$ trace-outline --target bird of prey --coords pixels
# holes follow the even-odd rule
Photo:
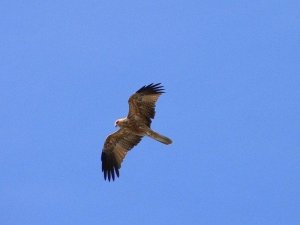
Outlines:
[[[144,136],[148,136],[166,145],[173,143],[171,139],[154,131],[150,128],[151,122],[155,115],[155,105],[160,95],[165,92],[161,83],[154,84],[153,83],[144,86],[131,96],[128,101],[129,105],[129,111],[127,117],[116,120],[115,126],[121,128],[108,136],[104,144],[101,156],[102,166],[102,170],[104,174],[104,179],[115,180],[115,176],[119,177],[119,169],[121,168],[121,164],[128,151],[138,144]]]

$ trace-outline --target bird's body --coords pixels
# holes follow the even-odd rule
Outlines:
[[[129,107],[129,112],[127,117],[119,119],[115,122],[115,126],[121,127],[119,130],[108,136],[104,144],[101,157],[102,165],[102,170],[104,173],[104,179],[108,178],[109,181],[115,179],[115,173],[119,178],[119,171],[122,162],[127,152],[140,142],[144,136],[148,136],[165,144],[171,144],[172,140],[156,132],[151,129],[151,119],[153,119],[155,115],[155,104],[158,98],[163,93],[163,87],[159,84],[152,84],[142,87],[128,99]]]

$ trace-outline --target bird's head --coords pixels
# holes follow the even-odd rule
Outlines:
[[[116,128],[119,124],[119,120],[116,120],[114,125]]]
[[[114,127],[121,127],[125,125],[127,121],[127,118],[124,118],[116,120],[114,125],[116,126]]]

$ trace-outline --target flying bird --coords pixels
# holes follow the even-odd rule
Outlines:
[[[172,143],[171,139],[154,131],[150,128],[152,120],[155,115],[155,105],[160,95],[164,93],[163,86],[159,83],[155,84],[151,83],[142,87],[132,95],[130,97],[128,101],[129,105],[129,111],[127,117],[116,120],[115,126],[121,128],[111,134],[106,138],[101,155],[102,167],[102,171],[104,174],[104,179],[115,180],[115,176],[119,177],[119,169],[121,168],[121,164],[127,153],[130,150],[139,143],[144,136],[147,136],[167,145]]]

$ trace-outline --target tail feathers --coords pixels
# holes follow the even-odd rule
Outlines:
[[[154,130],[149,130],[147,133],[148,136],[162,143],[167,145],[172,143],[172,140],[169,138],[158,133],[153,131]]]

